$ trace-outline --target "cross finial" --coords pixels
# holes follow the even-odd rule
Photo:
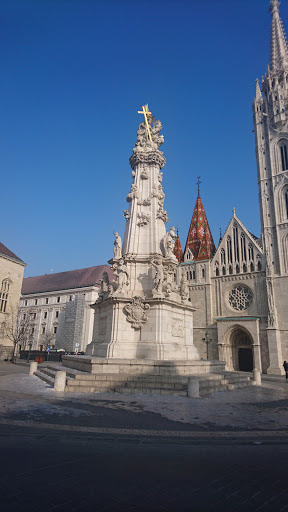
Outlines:
[[[149,123],[148,120],[149,119],[152,117],[152,113],[149,110],[148,104],[147,104],[143,106],[142,107],[142,111],[138,111],[139,114],[143,114],[144,116],[145,121],[148,134],[150,142],[152,142],[152,140]]]
[[[197,192],[198,190],[198,197],[200,197],[200,187],[201,181],[200,180],[200,176],[196,177],[198,178],[198,180],[196,184],[198,185]]]
[[[234,206],[233,208],[233,213],[234,217],[236,213],[236,210]]]

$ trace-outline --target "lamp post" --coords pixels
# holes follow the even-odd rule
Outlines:
[[[211,341],[212,343],[212,339],[210,338],[209,340],[209,336],[207,332],[206,332],[204,337],[202,339],[203,342],[206,343],[206,358],[208,361],[208,346]]]
[[[32,333],[29,337],[29,341],[28,344],[29,348],[27,362],[31,361],[30,360],[30,354],[33,343],[33,336]]]

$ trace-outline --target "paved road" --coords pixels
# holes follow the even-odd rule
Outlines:
[[[288,445],[221,442],[214,443],[200,442],[194,443],[153,439],[97,438],[92,435],[43,431],[0,426],[0,445],[3,473],[1,479],[1,510],[5,512],[87,511],[203,511],[240,511],[251,512],[284,511],[288,509],[287,468]]]
[[[194,401],[179,397],[172,398],[97,394],[70,396],[58,394],[34,377],[28,377],[28,366],[0,365],[0,435],[1,473],[0,480],[1,512],[21,512],[136,511],[202,511],[288,512],[288,426],[287,422],[288,404],[285,380],[275,378],[259,389],[253,388],[237,392],[219,393],[208,399]]]

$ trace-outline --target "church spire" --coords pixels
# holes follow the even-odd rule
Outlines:
[[[188,251],[192,257],[189,259],[199,260],[211,259],[216,250],[213,239],[204,208],[200,195],[198,182],[198,194],[188,234],[184,253],[186,260]]]
[[[288,67],[288,54],[287,43],[282,21],[279,15],[279,8],[280,2],[277,0],[270,0],[270,9],[272,17],[271,38],[271,61],[270,68],[272,73],[280,71]]]
[[[182,261],[183,253],[181,243],[178,232],[178,228],[177,230],[177,235],[175,241],[174,249],[173,252],[177,259],[179,263]]]
[[[256,86],[255,97],[254,101],[256,102],[261,101],[263,100],[261,90],[259,85],[259,81],[257,77],[256,82]]]

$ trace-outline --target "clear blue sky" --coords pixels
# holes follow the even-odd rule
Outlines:
[[[254,97],[255,79],[266,72],[269,56],[271,19],[268,0],[150,0],[132,1],[120,0],[0,0],[2,22],[1,37],[2,56],[1,115],[1,241],[27,263],[25,277],[104,264],[113,254],[114,230],[124,233],[125,221],[122,211],[127,205],[125,199],[132,183],[129,162],[140,118],[136,111],[147,102],[153,113],[162,122],[165,143],[162,147],[167,161],[164,171],[165,208],[168,212],[170,225],[178,225],[181,241],[184,246],[196,198],[197,176],[201,175],[201,195],[216,244],[219,238],[219,226],[225,231],[233,208],[249,230],[259,236],[260,227],[255,153],[251,103]],[[279,11],[288,30],[288,0],[283,0]]]

